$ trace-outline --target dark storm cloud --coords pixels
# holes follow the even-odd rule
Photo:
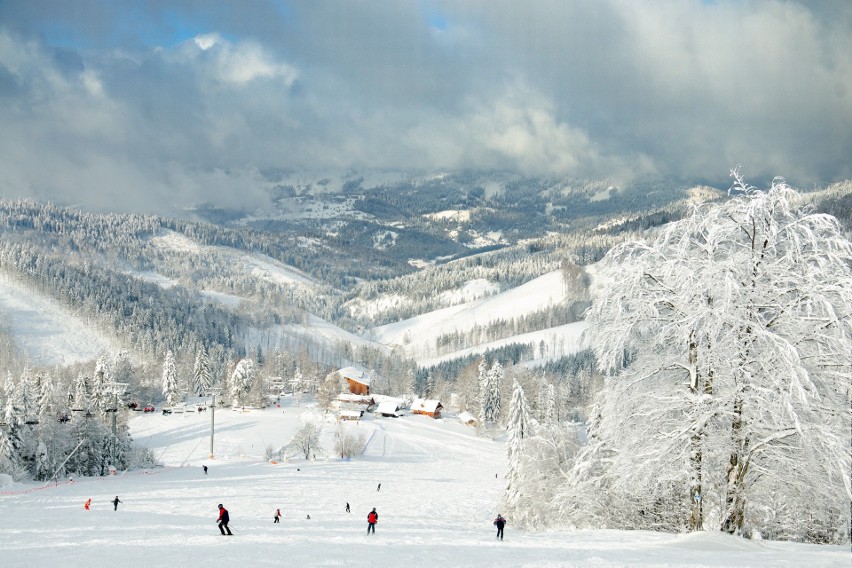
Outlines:
[[[31,196],[91,207],[148,210],[195,202],[253,206],[264,202],[262,170],[290,168],[316,170],[501,168],[533,175],[622,177],[650,172],[669,177],[724,180],[729,169],[739,163],[754,181],[782,174],[797,184],[825,183],[852,176],[852,9],[847,1],[797,2],[768,1],[662,2],[623,0],[576,2],[541,0],[530,4],[498,0],[395,2],[79,2],[69,11],[66,1],[0,3],[0,169],[0,194],[6,197]]]

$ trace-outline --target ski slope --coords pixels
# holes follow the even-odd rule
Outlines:
[[[0,320],[7,326],[19,349],[26,354],[31,366],[67,365],[93,360],[104,353],[114,352],[119,349],[119,343],[100,331],[98,322],[79,315],[52,298],[35,291],[0,271]]]
[[[451,417],[436,421],[419,415],[385,420],[368,415],[352,429],[363,434],[365,455],[344,462],[327,453],[310,462],[296,457],[272,464],[264,457],[266,448],[284,446],[305,420],[318,421],[324,428],[324,443],[329,449],[336,425],[305,405],[246,412],[219,410],[215,413],[214,459],[209,459],[210,412],[181,415],[138,414],[130,424],[136,443],[149,446],[167,467],[49,485],[20,482],[0,489],[0,565],[6,568],[50,566],[202,567],[301,566],[393,566],[666,567],[849,567],[849,548],[747,540],[713,532],[687,535],[615,530],[522,532],[509,521],[504,542],[495,541],[492,523],[504,487],[505,453],[503,442],[477,438],[474,431]],[[234,537],[221,537],[215,524],[218,502],[230,509]],[[380,516],[375,536],[366,536],[366,514],[375,506]],[[276,507],[285,515],[279,525],[272,522]],[[122,501],[115,512],[111,501],[117,494]],[[91,497],[93,506],[87,512],[82,505]]]

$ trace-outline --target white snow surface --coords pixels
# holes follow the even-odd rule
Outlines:
[[[570,354],[584,348],[580,337],[585,327],[584,322],[559,326],[484,344],[462,351],[438,354],[435,349],[436,341],[439,336],[457,331],[463,334],[477,326],[485,326],[496,320],[511,320],[558,304],[566,299],[562,271],[552,271],[517,287],[498,294],[437,310],[408,319],[374,328],[368,331],[368,338],[390,347],[400,346],[408,356],[414,358],[421,365],[429,366],[440,361],[470,354],[476,354],[511,343],[534,343],[537,347],[543,340],[549,350],[542,359]],[[490,291],[481,280],[470,282],[463,290],[480,296]]]
[[[65,365],[93,360],[104,353],[117,351],[117,346],[108,336],[99,332],[97,322],[76,314],[50,297],[38,293],[0,271],[0,318],[9,329],[16,342],[16,346],[28,355],[30,365],[35,366],[60,364]]]
[[[264,458],[264,448],[285,445],[304,419],[321,421],[327,448],[337,426],[304,407],[290,406],[286,399],[280,408],[242,412],[220,409],[215,412],[215,460],[208,457],[211,412],[178,415],[142,414],[133,416],[131,427],[136,443],[149,446],[167,467],[124,472],[113,476],[53,484],[15,483],[0,490],[0,564],[6,568],[50,566],[201,567],[298,566],[607,567],[849,567],[849,547],[745,540],[713,531],[682,535],[637,531],[602,530],[526,532],[514,527],[510,516],[504,541],[496,541],[493,521],[504,486],[505,450],[502,442],[476,438],[475,431],[452,418],[437,421],[421,415],[382,419],[369,415],[351,429],[364,435],[366,454],[345,462],[325,454],[310,462],[296,457],[273,465]],[[234,537],[221,537],[215,524],[218,502],[229,509]],[[375,535],[366,536],[366,515],[374,506],[380,515]],[[272,524],[276,507],[284,513],[280,524]],[[117,495],[122,501],[115,511],[111,501]],[[85,500],[92,499],[91,510],[84,510]]]

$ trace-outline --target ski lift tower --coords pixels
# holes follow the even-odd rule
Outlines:
[[[112,431],[112,438],[110,446],[110,460],[113,465],[115,464],[115,455],[117,436],[118,397],[126,391],[128,383],[122,383],[114,382],[109,385],[109,391],[113,398],[113,403],[111,407],[105,409],[105,413],[112,413],[111,425]]]
[[[214,459],[214,442],[215,422],[215,418],[216,396],[222,392],[222,388],[216,387],[207,390],[211,397],[211,406],[210,411],[211,411],[210,434],[210,442],[209,459]]]

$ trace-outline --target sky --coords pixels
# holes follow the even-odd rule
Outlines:
[[[762,187],[779,175],[801,188],[852,178],[852,4],[844,0],[789,1],[777,0],[601,0],[597,1],[425,0],[371,2],[259,0],[209,2],[198,0],[0,0],[0,197],[28,197],[92,209],[155,212],[199,202],[228,207],[265,205],[266,189],[284,172],[384,171],[414,173],[498,169],[520,175],[626,179],[643,175],[729,184],[728,172],[740,163],[747,180]]]

